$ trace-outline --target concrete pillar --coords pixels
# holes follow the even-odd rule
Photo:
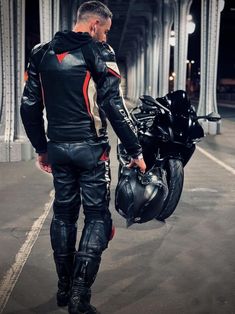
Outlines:
[[[175,36],[174,59],[174,71],[176,74],[174,86],[175,91],[180,89],[185,90],[186,88],[186,78],[187,64],[186,64],[188,48],[188,42],[187,21],[187,17],[189,13],[192,0],[179,0],[181,1],[176,0],[174,3],[174,26]]]
[[[52,0],[39,0],[39,6],[40,26],[40,41],[43,42],[47,42],[51,40],[52,38]]]
[[[23,87],[25,52],[25,40],[24,36],[25,32],[25,0],[19,0],[15,1],[9,0],[1,0],[0,3],[1,34],[0,47],[1,62],[0,67],[0,79],[1,83],[0,87],[1,91],[0,114],[0,118],[1,122],[0,127],[0,162],[18,161],[28,157],[24,154],[31,156],[32,152],[31,147],[27,141],[21,122],[19,110],[20,106],[20,101],[22,93]]]
[[[131,92],[130,99],[134,100],[134,98],[136,87],[136,67],[137,63],[136,59],[136,55],[135,53],[134,61],[131,68],[132,68],[131,84]]]
[[[159,76],[159,96],[162,96],[168,93],[169,89],[169,77],[170,55],[170,44],[169,46],[170,31],[172,26],[173,18],[171,3],[170,2],[165,0],[161,11],[162,13],[162,17],[161,21],[162,23],[161,36],[160,47],[161,45],[160,51],[160,55]]]
[[[71,14],[72,14],[72,18],[71,23],[72,23],[71,25],[71,29],[72,29],[76,22],[77,18],[77,10],[80,4],[79,5],[79,1],[74,0],[72,3]]]
[[[130,99],[133,100],[135,95],[136,79],[136,50],[135,48],[135,52],[133,48],[130,53],[133,54],[132,59],[133,57],[132,62],[132,75],[131,80],[130,84],[131,82],[130,89],[131,87],[130,95]],[[128,67],[128,64],[127,65]]]
[[[127,78],[127,98],[133,101],[134,99],[136,84],[136,76],[135,72],[136,64],[135,55],[134,51],[131,51],[128,56],[126,60],[127,64],[127,69],[128,73]]]
[[[200,94],[198,112],[199,115],[205,115],[213,111],[218,113],[216,94],[217,75],[218,57],[219,34],[220,26],[220,15],[223,8],[224,2],[223,0],[202,0],[201,23],[201,71]],[[211,122],[205,121],[202,123],[206,133],[212,134],[216,134],[220,133],[220,122]]]
[[[80,4],[76,1],[70,0],[60,0],[61,6],[60,22],[61,22],[60,26],[61,30],[71,30],[74,24],[74,20],[76,11],[74,13],[75,3],[77,3],[77,8],[79,5]]]
[[[133,77],[134,77],[133,82],[133,100],[136,101],[137,87],[137,72],[138,74],[137,69],[137,64],[138,60],[137,59],[137,54],[135,58],[134,68],[134,72]]]
[[[134,17],[139,19],[136,29],[136,34],[140,40],[142,48],[141,59],[141,73],[142,77],[138,79],[141,81],[140,88],[138,94],[138,98],[142,94],[147,94],[151,95],[152,89],[153,70],[152,68],[153,58],[152,60],[153,48],[153,13],[151,5],[146,1],[145,5],[144,7],[142,2],[142,4],[135,4],[135,8]],[[137,34],[139,31],[140,35]]]
[[[59,30],[60,18],[60,1],[58,0],[39,0],[39,4],[40,24],[40,41],[42,42],[46,42],[50,41],[55,33]]]
[[[128,54],[126,58],[126,62],[128,66],[127,69],[127,97],[129,100],[130,96],[131,86],[130,87],[131,83],[132,69],[130,63],[131,65],[130,55]]]
[[[146,37],[146,42],[145,57],[146,55],[145,61],[146,59],[145,68],[146,68],[145,71],[146,74],[145,79],[145,94],[150,95],[152,95],[152,91],[153,73],[153,22],[153,18],[152,14],[149,14],[148,21],[148,25],[146,28],[145,39]]]
[[[16,11],[15,29],[17,29],[17,32],[15,32],[15,48],[16,65],[15,63],[16,71],[16,79],[15,83],[16,87],[16,104],[15,108],[16,112],[15,111],[16,116],[15,131],[15,138],[21,140],[26,138],[20,115],[20,106],[23,88],[24,86],[24,74],[25,66],[24,62],[25,58],[25,0],[20,0],[22,1],[18,1]]]
[[[53,0],[53,16],[52,29],[52,33],[53,35],[60,30],[60,0]]]
[[[141,80],[143,80],[142,73],[142,49],[141,40],[143,39],[139,39],[138,41],[138,45],[137,50],[138,48],[137,61],[136,82],[135,99],[137,100],[139,96],[142,91],[142,87]]]
[[[160,25],[160,21],[159,10],[156,10],[156,13],[154,14],[153,21],[153,35],[152,44],[153,42],[152,51],[152,93],[151,93],[154,98],[158,97],[159,93],[158,79],[159,75],[159,65],[160,45],[160,31],[159,33]]]
[[[146,79],[145,74],[145,58],[146,50],[145,43],[143,41],[143,37],[140,43],[140,78],[139,76],[140,86],[139,91],[136,91],[140,93],[138,93],[137,97],[138,99],[140,95],[144,94],[145,90]]]
[[[137,86],[138,67],[138,56],[137,47],[137,43],[136,41],[136,46],[134,52],[133,51],[134,55],[133,72],[132,88],[133,88],[132,94],[132,98],[134,102],[136,102]]]
[[[127,92],[127,73],[126,64],[123,62],[119,62],[118,65],[120,71],[121,77],[121,87],[122,93],[124,98],[126,98]]]

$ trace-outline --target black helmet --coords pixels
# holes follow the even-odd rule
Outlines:
[[[152,168],[144,174],[141,174],[137,168],[129,168],[125,166],[122,169],[115,192],[115,207],[119,214],[126,218],[128,227],[134,223],[143,223],[151,220],[159,215],[162,209],[168,193],[168,190],[165,172],[162,168],[156,167]]]

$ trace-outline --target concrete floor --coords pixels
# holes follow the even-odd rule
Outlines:
[[[165,224],[155,221],[140,225],[134,225],[126,230],[125,221],[114,210],[114,191],[117,178],[117,163],[115,155],[115,139],[111,131],[112,147],[112,196],[111,209],[116,229],[116,235],[103,255],[101,267],[93,288],[92,303],[104,314],[133,314],[137,313],[158,314],[235,314],[235,251],[234,247],[235,233],[235,182],[233,174],[197,150],[185,170],[185,183],[181,200],[173,216],[169,218]],[[0,230],[0,273],[2,279],[14,262],[16,254],[23,244],[33,223],[42,213],[46,204],[50,198],[49,194],[52,189],[52,179],[35,168],[33,162],[24,163],[0,164],[1,181],[0,188],[1,225]],[[49,313],[67,313],[66,309],[57,308],[55,302],[56,278],[49,238],[50,211],[12,292],[2,313],[8,314]],[[235,169],[235,148],[234,144],[235,130],[235,110],[225,108],[220,111],[224,118],[222,122],[222,134],[217,136],[208,136],[198,145],[227,165]],[[83,218],[81,214],[79,225],[79,236],[81,232]]]

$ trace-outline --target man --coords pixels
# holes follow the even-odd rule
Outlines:
[[[52,172],[54,180],[55,196],[53,207],[54,213],[50,229],[51,241],[58,278],[57,305],[62,306],[68,305],[69,313],[98,313],[96,309],[90,304],[91,292],[90,288],[94,281],[99,268],[102,253],[108,245],[109,241],[112,237],[112,219],[108,208],[109,204],[109,146],[107,138],[105,116],[107,116],[114,130],[132,159],[131,166],[136,165],[144,172],[146,167],[142,154],[142,149],[135,134],[135,130],[125,108],[119,87],[120,77],[113,50],[106,44],[107,34],[110,29],[112,14],[106,6],[98,1],[90,1],[81,5],[77,14],[77,22],[73,31],[56,33],[52,41],[45,44],[40,44],[32,50],[30,60],[27,71],[28,77],[23,94],[21,108],[21,116],[27,134],[38,155],[38,161],[42,170]],[[78,249],[75,248],[77,231],[76,225],[82,200],[85,217],[85,221]],[[43,116],[43,104],[46,108],[48,123],[47,135],[49,139],[48,144],[45,135]]]

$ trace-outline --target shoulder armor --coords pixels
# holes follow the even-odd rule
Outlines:
[[[32,50],[31,51],[32,56],[36,55],[37,54],[41,51],[45,52],[45,51],[48,47],[49,46],[49,42],[45,43],[40,43],[34,46]]]
[[[43,57],[47,50],[49,46],[49,42],[47,43],[40,43],[34,46],[32,50],[30,55],[31,61],[33,61],[35,65],[37,68],[38,69]]]
[[[104,61],[116,61],[115,55],[114,51],[112,47],[106,43],[102,43],[97,41],[98,42],[95,42],[98,49]]]

